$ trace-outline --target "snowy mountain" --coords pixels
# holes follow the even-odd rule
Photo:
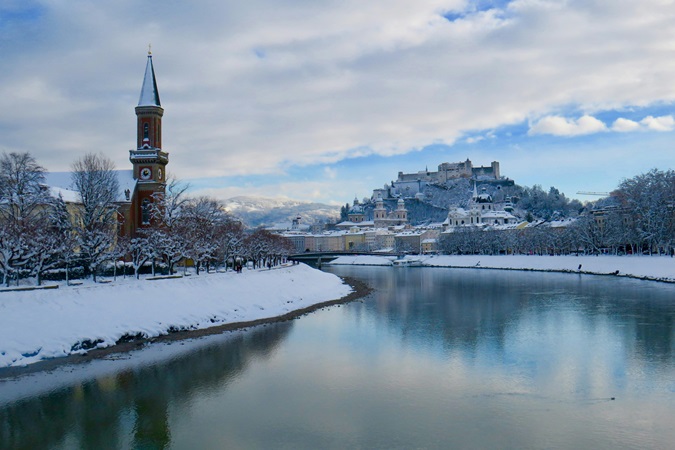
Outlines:
[[[336,206],[319,203],[305,202],[293,200],[243,196],[239,196],[225,200],[225,209],[233,215],[239,218],[249,227],[267,226],[284,222],[289,222],[300,215],[302,224],[310,224],[337,220],[340,215],[340,206]]]

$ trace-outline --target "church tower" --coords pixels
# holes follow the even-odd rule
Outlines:
[[[133,166],[133,177],[136,183],[135,201],[133,207],[134,222],[137,228],[150,225],[150,210],[149,205],[158,194],[163,194],[165,190],[166,166],[169,161],[169,154],[161,150],[162,144],[162,118],[164,110],[161,106],[154,70],[151,51],[148,51],[145,73],[138,104],[135,108],[137,119],[137,148],[130,151],[130,161]]]

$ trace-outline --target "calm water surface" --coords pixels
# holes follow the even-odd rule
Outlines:
[[[502,271],[419,268],[335,267],[331,272],[363,278],[376,290],[362,301],[322,310],[293,321],[191,341],[154,345],[139,353],[0,380],[0,448],[108,448],[242,449],[259,448],[479,448],[673,448],[675,441],[675,285],[605,277]]]

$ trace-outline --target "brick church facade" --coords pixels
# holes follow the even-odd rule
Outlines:
[[[166,174],[166,166],[169,161],[169,153],[162,151],[162,119],[164,111],[161,105],[154,69],[151,52],[148,52],[146,68],[138,104],[135,108],[137,127],[136,125],[137,140],[135,149],[129,150],[129,159],[132,165],[131,177],[133,178],[132,186],[123,190],[124,197],[118,202],[121,228],[120,235],[135,236],[142,229],[150,226],[152,221],[150,204],[165,192]],[[121,176],[126,171],[119,171]]]

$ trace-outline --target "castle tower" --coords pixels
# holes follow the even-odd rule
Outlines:
[[[162,118],[164,110],[161,106],[152,59],[152,53],[148,51],[145,73],[138,104],[135,108],[137,119],[137,149],[129,151],[130,155],[129,159],[133,166],[133,177],[137,183],[133,211],[136,228],[150,225],[150,210],[149,205],[158,194],[163,194],[165,190],[166,166],[169,161],[168,153],[162,151]]]

